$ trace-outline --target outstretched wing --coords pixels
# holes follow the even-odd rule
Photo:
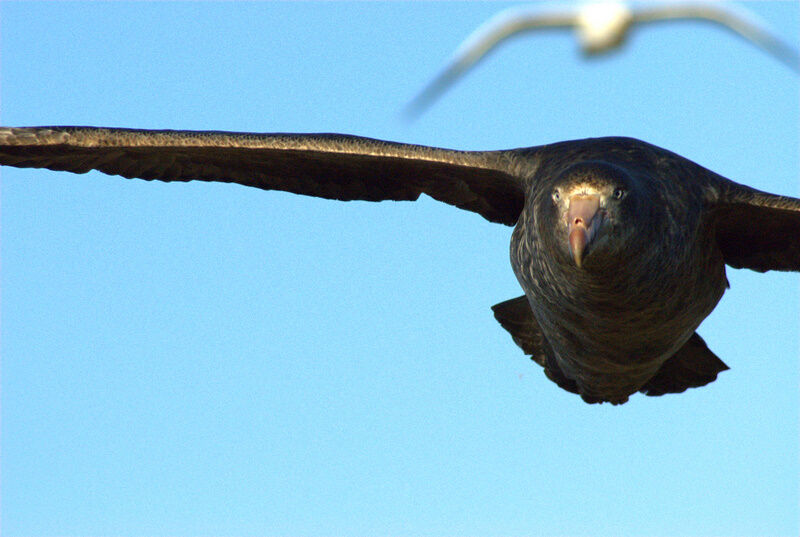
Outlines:
[[[524,184],[513,173],[515,155],[509,151],[468,152],[397,143],[340,134],[261,134],[202,131],[143,130],[85,127],[31,127],[27,128],[0,128],[0,164],[84,173],[93,170],[124,177],[166,181],[219,181],[336,200],[416,200],[422,192],[435,199],[479,214],[493,222],[514,226],[524,205]]]
[[[571,28],[577,23],[578,15],[570,11],[549,13],[532,13],[529,8],[510,8],[499,13],[479,28],[461,44],[444,70],[421,91],[407,106],[405,112],[413,118],[422,112],[449,88],[458,79],[483,59],[494,49],[512,37],[522,33],[537,30]]]
[[[725,263],[735,268],[746,268],[761,272],[770,270],[791,271],[800,271],[800,200],[762,192],[717,176],[715,183],[707,192],[708,222],[714,226],[716,239],[723,254]]]
[[[643,5],[634,12],[634,23],[649,23],[666,22],[678,20],[691,20],[702,21],[718,25],[732,32],[764,50],[796,71],[800,71],[800,56],[795,48],[785,42],[752,14],[743,8],[727,3],[705,2],[673,3],[658,5]]]

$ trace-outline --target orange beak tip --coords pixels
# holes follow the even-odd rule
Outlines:
[[[579,269],[581,268],[583,255],[588,239],[587,231],[585,227],[581,226],[575,226],[571,231],[569,235],[569,240],[570,250],[574,260]]]

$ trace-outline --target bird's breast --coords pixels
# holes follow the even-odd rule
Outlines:
[[[545,249],[528,235],[514,231],[511,247],[511,260],[515,273],[529,300],[534,314],[559,361],[565,363],[566,368],[599,365],[656,369],[688,339],[700,323],[713,309],[723,294],[726,284],[722,259],[718,256],[698,254],[692,251],[671,251],[670,255],[634,252],[595,272],[588,262],[583,269],[565,262]]]

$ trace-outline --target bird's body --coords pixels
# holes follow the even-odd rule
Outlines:
[[[664,363],[682,347],[721,298],[727,284],[722,256],[713,246],[713,236],[703,224],[700,200],[677,211],[670,210],[667,198],[680,199],[677,185],[700,187],[690,179],[707,172],[687,161],[681,166],[673,166],[677,161],[664,158],[663,151],[631,139],[596,140],[586,146],[582,159],[618,166],[631,174],[640,174],[637,182],[655,202],[647,207],[646,221],[655,225],[643,226],[603,257],[589,255],[581,268],[563,251],[561,256],[548,253],[559,250],[550,230],[560,224],[540,213],[536,222],[536,198],[529,199],[530,209],[523,212],[512,236],[511,247],[512,267],[523,288],[535,318],[547,339],[544,361],[554,374],[575,381],[574,389],[589,401],[624,402],[629,395],[644,387]],[[543,164],[532,181],[547,184],[556,181],[564,169]],[[583,169],[568,168],[577,183],[603,175],[602,166],[594,165]],[[671,169],[657,169],[660,164]]]
[[[656,396],[710,383],[725,366],[694,331],[719,301],[727,285],[725,264],[757,270],[800,270],[800,200],[760,192],[731,181],[669,151],[629,138],[586,139],[505,151],[467,152],[395,143],[343,135],[310,135],[136,130],[83,127],[38,127],[30,128],[0,128],[0,165],[39,167],[82,173],[94,169],[124,177],[176,181],[223,181],[338,200],[413,200],[423,193],[449,204],[478,213],[491,221],[515,226],[511,243],[511,264],[525,295],[493,306],[495,316],[516,342],[562,388],[580,394],[586,402],[623,403],[636,390]]]

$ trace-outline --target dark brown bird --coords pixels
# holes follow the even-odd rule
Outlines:
[[[711,383],[727,366],[709,350],[695,330],[716,305],[726,289],[725,265],[761,271],[800,271],[800,200],[761,192],[729,180],[671,152],[631,138],[594,138],[502,151],[468,152],[403,144],[337,134],[265,134],[117,129],[82,127],[0,128],[0,164],[84,173],[93,170],[124,177],[168,181],[222,181],[337,200],[415,200],[423,193],[443,202],[478,213],[490,221],[515,226],[511,243],[511,265],[526,295],[493,306],[495,317],[552,381],[590,402],[624,403],[635,391],[657,396]]]

